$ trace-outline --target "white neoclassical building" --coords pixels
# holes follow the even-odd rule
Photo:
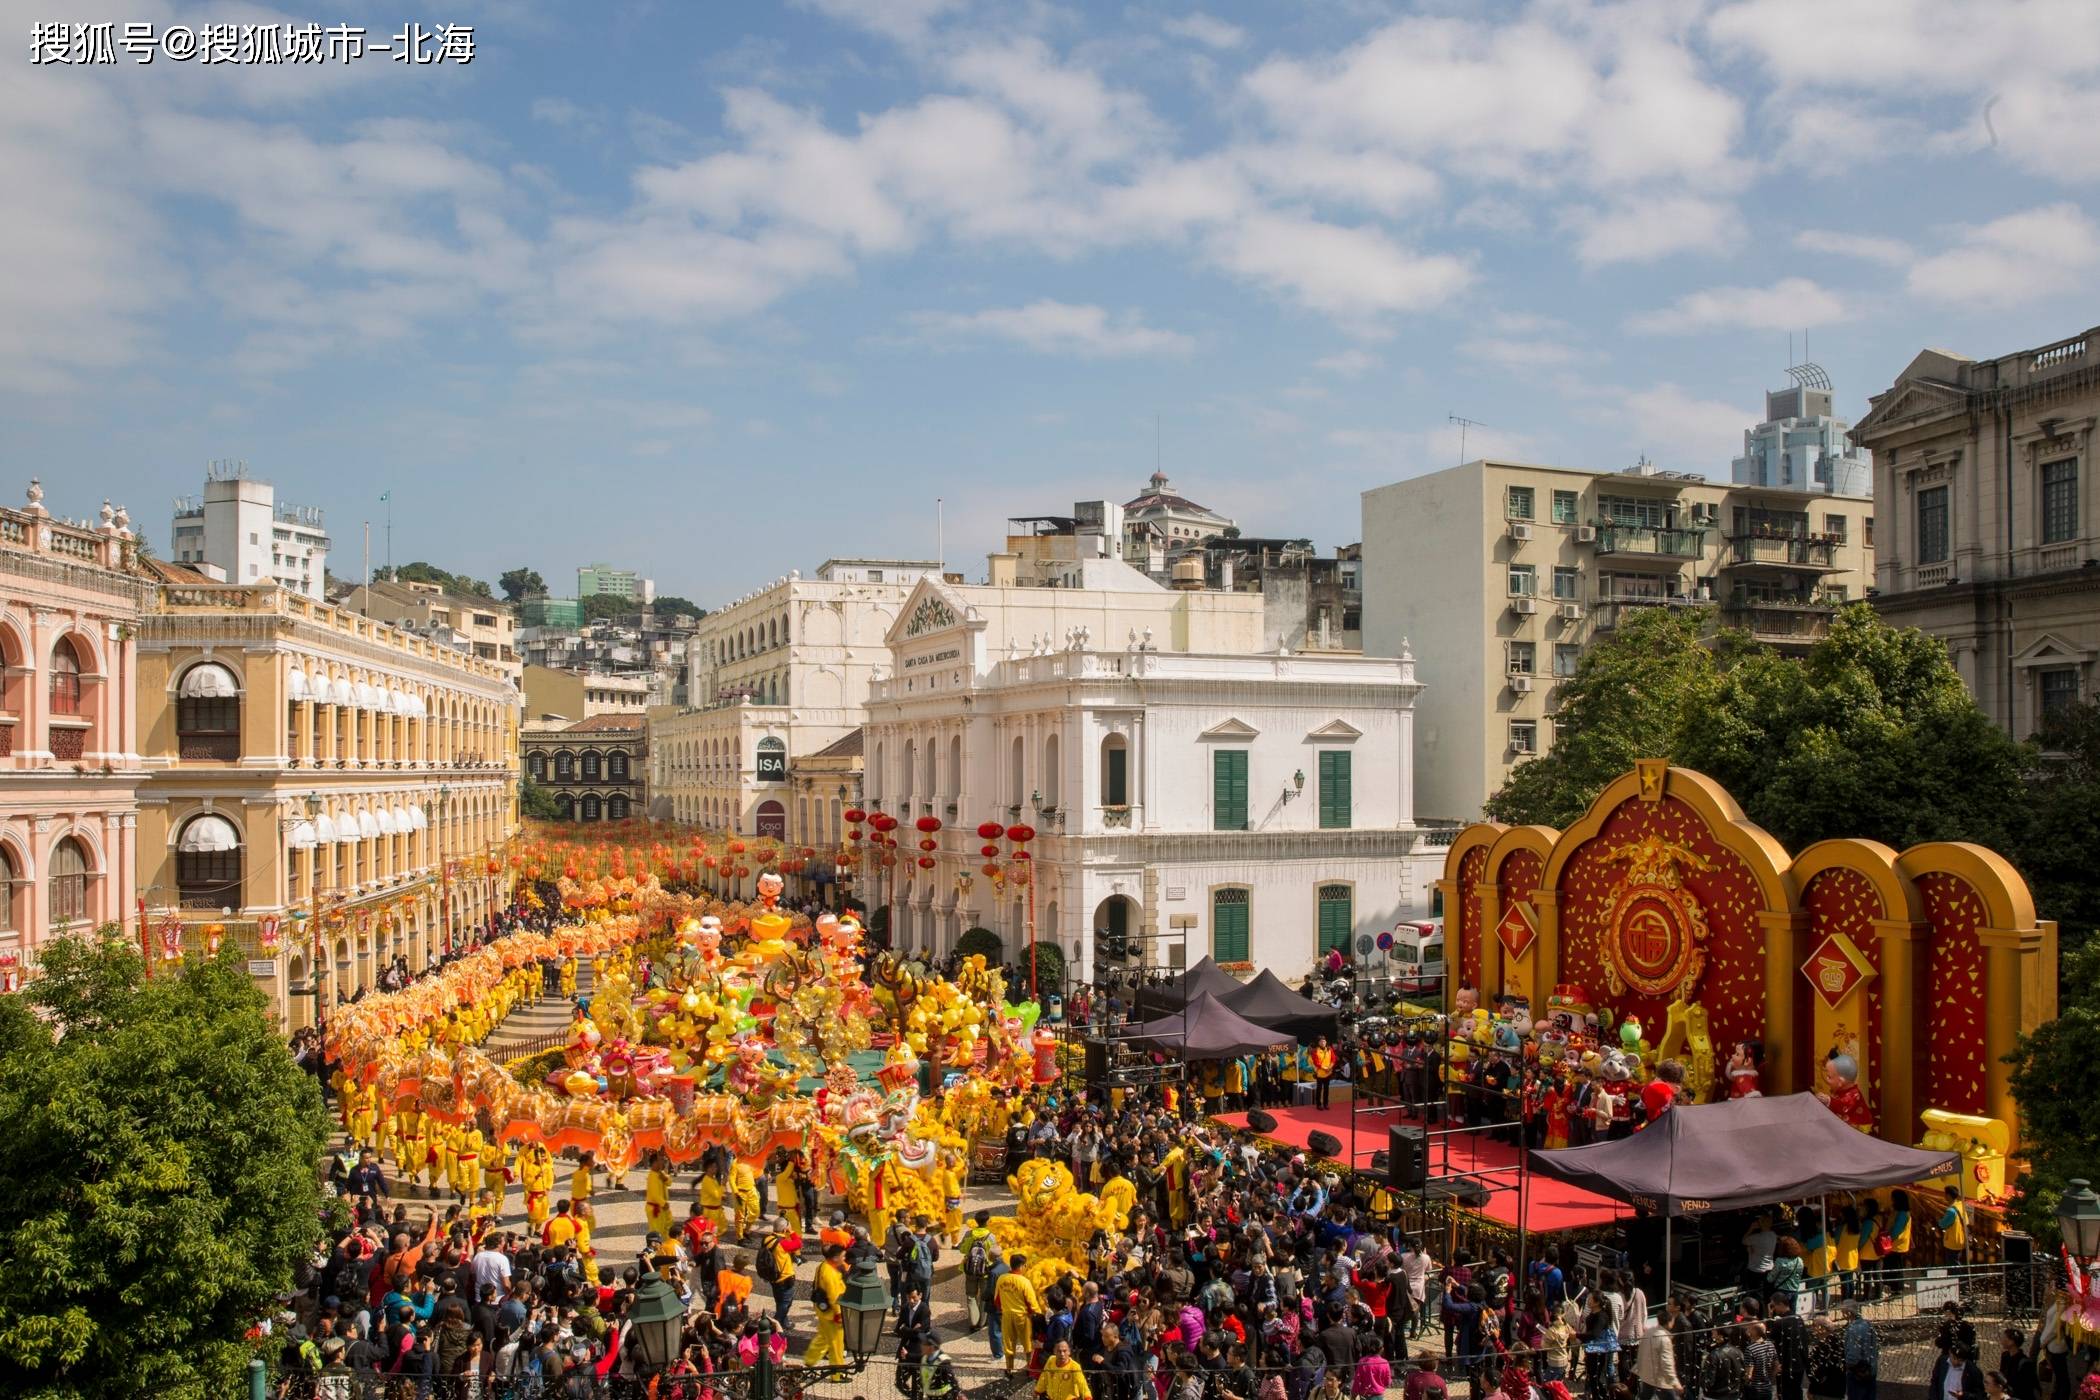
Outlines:
[[[991,927],[1017,956],[1033,929],[1083,969],[1119,965],[1118,950],[1171,967],[1205,955],[1298,976],[1323,950],[1426,915],[1441,857],[1412,816],[1414,660],[1260,651],[1260,596],[1166,588],[1119,562],[1099,562],[1082,588],[972,587],[922,579],[890,633],[890,670],[871,684],[862,747],[867,805],[899,818],[900,857],[893,871],[863,871],[859,895],[890,910],[900,944],[944,950],[968,927]],[[980,823],[1034,826],[1032,889],[996,883],[982,873]],[[939,819],[933,869],[918,867],[919,818]]]

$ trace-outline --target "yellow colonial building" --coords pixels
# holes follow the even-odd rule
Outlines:
[[[517,830],[518,693],[503,666],[281,588],[181,581],[163,582],[138,624],[138,742],[147,779],[140,793],[138,881],[150,948],[158,959],[199,952],[231,939],[292,1027],[311,1023],[317,1000],[331,1005],[373,985],[397,956],[415,972],[510,901],[505,847]]]

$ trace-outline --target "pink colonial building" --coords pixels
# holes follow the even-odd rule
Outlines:
[[[136,571],[136,542],[124,513],[103,502],[98,524],[69,524],[45,510],[41,485],[32,479],[26,507],[0,511],[0,762],[0,987],[11,987],[33,972],[40,944],[60,933],[128,920],[134,908],[138,794],[144,776],[138,754],[135,683],[136,624],[151,587]]]

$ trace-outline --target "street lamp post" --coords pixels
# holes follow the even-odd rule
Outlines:
[[[2100,1196],[2095,1193],[2086,1178],[2069,1179],[2059,1202],[2056,1217],[2063,1246],[2083,1268],[2100,1258]]]

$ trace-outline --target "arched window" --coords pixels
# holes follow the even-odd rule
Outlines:
[[[907,740],[902,749],[901,783],[898,795],[901,802],[908,805],[912,799],[916,774],[917,752],[915,741]]]
[[[582,799],[580,805],[580,820],[584,822],[594,822],[600,820],[601,810],[600,798],[594,794],[586,794]]]
[[[231,820],[215,813],[204,813],[189,820],[179,831],[176,853],[177,883],[182,907],[212,909],[243,906],[241,841],[239,831]]]
[[[585,782],[595,782],[600,780],[602,766],[600,753],[596,751],[586,751],[582,756],[582,775]]]
[[[22,879],[20,867],[11,848],[0,846],[0,931],[17,932],[21,926],[16,898],[17,893],[27,888],[27,882]]]
[[[878,742],[874,752],[874,764],[865,772],[868,780],[867,786],[872,790],[867,794],[872,801],[880,801],[886,790],[885,773],[886,745]]]
[[[86,668],[76,640],[61,636],[54,645],[51,658],[49,747],[54,758],[61,761],[79,761],[88,749],[88,726],[82,722],[87,716],[83,679]]]
[[[216,662],[206,662],[192,667],[183,674],[177,686],[176,724],[180,760],[232,762],[241,758],[241,704],[238,679],[230,669]]]
[[[85,922],[88,918],[87,884],[90,867],[87,850],[77,838],[66,837],[54,846],[50,866],[50,918],[53,929]]]
[[[1061,773],[1060,755],[1061,749],[1059,736],[1054,733],[1045,738],[1041,779],[1041,792],[1042,802],[1045,807],[1054,809],[1060,805]]]
[[[947,780],[947,795],[951,800],[959,798],[962,787],[962,741],[960,735],[951,736],[949,747],[949,759]]]
[[[562,782],[573,781],[575,776],[575,759],[573,754],[565,751],[556,754],[554,768],[556,780]]]
[[[1129,756],[1127,739],[1122,734],[1110,734],[1103,739],[1101,746],[1101,762],[1100,785],[1103,805],[1110,807],[1127,807],[1129,803]]]
[[[557,818],[563,822],[573,821],[575,817],[575,806],[573,797],[567,793],[560,793],[556,799]]]
[[[614,821],[624,820],[628,817],[630,806],[629,799],[623,795],[613,795],[608,800],[606,806],[607,819]]]
[[[1028,791],[1025,782],[1026,745],[1023,737],[1018,735],[1012,740],[1010,760],[1009,793],[1009,806],[1017,807],[1026,801]]]
[[[617,782],[625,782],[629,780],[630,772],[630,756],[624,752],[616,751],[607,756],[607,771],[609,780]]]
[[[536,752],[528,758],[528,764],[531,780],[537,783],[545,783],[547,774],[546,755]]]

